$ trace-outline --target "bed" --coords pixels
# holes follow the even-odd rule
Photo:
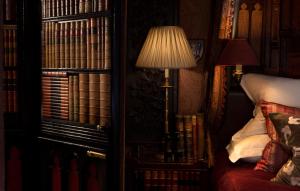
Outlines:
[[[295,149],[298,143],[293,143],[294,140],[300,140],[300,133],[287,137],[283,137],[277,129],[278,125],[274,121],[273,113],[280,114],[291,113],[295,116],[300,116],[300,80],[289,79],[263,75],[259,74],[248,74],[241,83],[242,88],[235,89],[234,91],[230,90],[226,96],[226,105],[224,105],[224,110],[222,123],[218,129],[210,135],[215,138],[215,148],[214,163],[211,178],[213,189],[217,191],[287,191],[300,191],[300,184],[291,180],[297,179],[300,174],[295,175],[294,171],[290,174],[297,177],[286,178],[285,170],[288,164],[294,162],[297,170],[300,168],[296,154]],[[257,117],[257,108],[258,104],[265,121],[259,125],[264,125],[265,130],[259,129],[251,132],[247,137],[252,145],[250,149],[245,151],[246,154],[239,156],[243,151],[244,145],[237,156],[232,154],[231,149],[233,143],[242,143],[241,138],[236,142],[237,137],[241,135],[242,130],[248,123]],[[258,142],[264,142],[259,143],[260,147],[256,153],[252,155],[251,152],[258,148]],[[259,135],[264,141],[256,141]],[[297,119],[295,129],[299,128]],[[254,143],[257,143],[257,148],[253,149]],[[247,84],[249,79],[253,83]],[[268,127],[272,126],[274,132]],[[282,126],[282,120],[279,124]],[[271,118],[267,118],[270,114]]]

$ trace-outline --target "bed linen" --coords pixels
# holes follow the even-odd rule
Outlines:
[[[219,152],[216,157],[215,165],[212,174],[212,183],[215,191],[221,191],[300,191],[300,187],[297,187],[280,184],[269,181],[271,178],[275,177],[276,173],[265,172],[258,170],[253,170],[256,163],[249,163],[241,161],[234,163],[230,162],[228,158],[228,154],[226,150]]]

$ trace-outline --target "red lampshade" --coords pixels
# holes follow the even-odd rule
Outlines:
[[[238,65],[258,65],[258,63],[256,55],[254,51],[246,39],[233,39],[229,40],[226,46],[222,52],[218,61],[215,65],[225,65],[229,66]]]

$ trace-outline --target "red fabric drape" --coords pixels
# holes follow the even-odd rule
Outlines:
[[[95,164],[90,164],[89,169],[89,174],[87,182],[87,191],[100,191],[100,187],[98,182],[97,179],[97,169]]]
[[[21,154],[19,149],[15,147],[12,147],[10,151],[10,158],[7,162],[7,191],[21,191],[22,189],[22,163],[20,158]]]
[[[61,191],[61,179],[60,162],[58,156],[54,156],[54,162],[52,170],[52,191]]]
[[[69,191],[79,191],[79,181],[78,168],[77,161],[76,159],[72,159],[70,163],[70,167],[69,182]]]

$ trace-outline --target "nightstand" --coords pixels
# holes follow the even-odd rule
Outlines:
[[[141,163],[137,162],[133,170],[134,174],[134,185],[132,190],[139,191],[148,191],[153,190],[158,191],[162,190],[163,191],[191,190],[204,191],[209,191],[209,169],[206,161],[200,161],[194,164],[182,163],[175,163],[145,162]]]

